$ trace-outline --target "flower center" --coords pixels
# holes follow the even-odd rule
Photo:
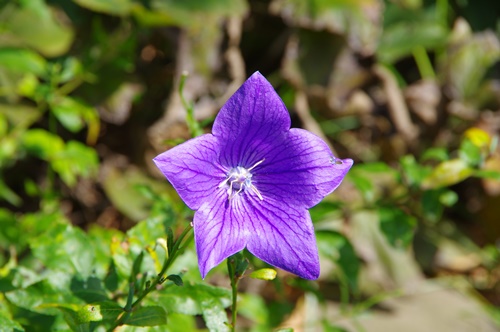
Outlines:
[[[230,186],[227,191],[228,195],[228,199],[230,200],[244,190],[248,189],[258,196],[260,200],[264,200],[262,196],[258,190],[252,183],[251,179],[252,175],[250,171],[260,164],[265,160],[263,159],[256,163],[251,167],[247,169],[241,166],[238,166],[230,169],[228,173],[226,178],[219,184],[218,188],[222,188],[226,184]]]

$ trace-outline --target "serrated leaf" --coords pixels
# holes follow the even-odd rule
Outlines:
[[[378,212],[380,223],[380,228],[390,244],[395,248],[401,247],[405,248],[409,246],[413,238],[414,231],[417,223],[415,218],[394,207],[388,207],[386,208],[380,208]]]
[[[154,326],[167,324],[167,314],[164,308],[160,306],[149,306],[145,307],[142,307],[132,312],[131,316],[127,319],[126,324],[136,326]]]

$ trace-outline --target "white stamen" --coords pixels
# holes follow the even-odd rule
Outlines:
[[[259,197],[260,201],[264,199],[256,187],[252,183],[252,174],[249,172],[252,170],[263,162],[264,162],[264,158],[256,163],[251,167],[247,169],[241,166],[238,166],[231,169],[229,171],[226,178],[218,185],[218,188],[221,188],[229,183],[229,187],[227,191],[229,201],[239,194],[244,190],[248,189]]]

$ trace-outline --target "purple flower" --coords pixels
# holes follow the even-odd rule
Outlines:
[[[256,71],[222,107],[214,122],[212,133],[196,137],[157,156],[154,161],[188,206],[195,211],[193,224],[200,271],[203,278],[214,267],[230,256],[246,248],[255,256],[268,263],[307,279],[316,279],[319,275],[319,261],[313,226],[308,209],[317,204],[327,195],[337,188],[354,162],[350,159],[339,160],[333,156],[326,143],[316,136],[302,129],[290,129],[291,120],[286,107],[271,85],[260,73]]]

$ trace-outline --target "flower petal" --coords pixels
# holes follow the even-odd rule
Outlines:
[[[301,208],[285,202],[268,199],[263,201],[253,198],[245,200],[249,203],[245,205],[245,214],[248,220],[249,234],[247,249],[255,256],[272,265],[293,273],[305,279],[318,279],[320,270],[318,254],[312,222],[309,213],[305,208]]]
[[[354,162],[350,159],[339,160],[334,157],[326,143],[318,137],[308,131],[300,129],[291,129],[286,139],[275,143],[273,148],[266,151],[265,160],[253,174],[252,181],[265,199],[271,199],[278,201],[284,201],[294,205],[298,204],[306,208],[310,208],[318,203],[326,196],[338,187]]]
[[[176,190],[182,199],[191,209],[196,210],[205,202],[212,200],[212,196],[218,190],[218,185],[226,176],[226,172],[218,163],[219,147],[216,138],[210,134],[206,134],[190,140],[167,151],[152,159]]]
[[[248,233],[245,229],[245,220],[241,214],[242,209],[241,205],[245,202],[239,197],[229,201],[226,193],[221,189],[212,201],[203,204],[194,215],[194,234],[198,259],[199,267],[202,278],[214,267],[221,263],[226,258],[244,249],[248,238]]]
[[[279,137],[284,136],[289,129],[291,122],[288,112],[284,104],[271,85],[260,73],[256,72],[234,93],[221,109],[214,122],[212,132],[221,142],[223,154],[220,161],[226,167],[242,166],[248,168],[261,159],[259,153]]]

